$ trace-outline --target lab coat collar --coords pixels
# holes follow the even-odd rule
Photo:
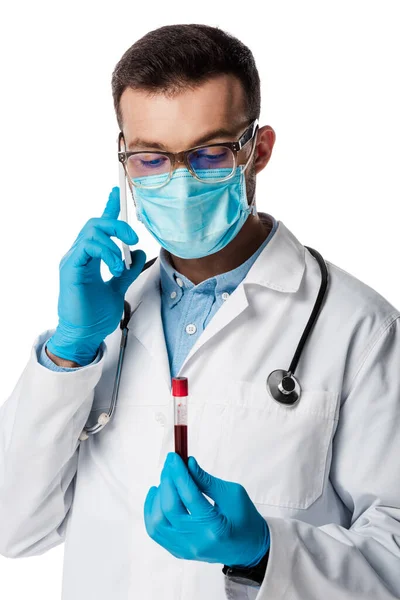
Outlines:
[[[180,373],[202,346],[240,315],[250,304],[245,290],[248,285],[255,284],[281,292],[293,293],[299,288],[305,269],[305,248],[280,220],[278,226],[273,237],[255,261],[241,285],[237,287],[229,299],[218,311],[191,349],[180,369]],[[162,321],[161,310],[160,257],[139,278],[138,285],[132,285],[128,291],[126,298],[131,305],[132,313],[127,327],[154,359],[159,374],[165,382],[169,391],[171,387],[171,374]]]
[[[256,284],[281,292],[293,293],[298,290],[305,270],[305,248],[282,221],[278,221],[278,226],[274,235],[254,263],[243,281],[243,285]],[[147,271],[147,276],[139,293],[138,301],[142,300],[146,295],[156,287],[160,290],[160,256]],[[263,221],[268,220],[267,214],[258,212],[259,216]]]
[[[230,295],[244,279],[251,267],[275,234],[277,227],[277,223],[274,217],[267,213],[259,213],[260,220],[265,224],[265,229],[269,232],[267,237],[251,256],[237,267],[227,272],[216,275],[196,285],[176,269],[172,264],[171,256],[168,251],[161,247],[159,256],[160,268],[161,287],[163,295],[163,302],[171,309],[182,300],[183,293],[196,287],[197,292],[213,296],[216,300],[225,291]]]
[[[263,251],[253,265],[243,283],[246,284],[256,284],[267,287],[280,292],[287,292],[292,293],[297,291],[302,280],[305,268],[305,248],[282,221],[278,221],[278,226],[274,235]],[[264,213],[259,213],[260,219]]]

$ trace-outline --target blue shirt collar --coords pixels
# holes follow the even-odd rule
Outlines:
[[[228,272],[217,275],[195,285],[187,277],[175,270],[170,261],[170,256],[168,251],[161,247],[159,256],[160,262],[160,281],[163,298],[167,305],[171,308],[177,304],[181,298],[185,290],[190,290],[195,288],[197,292],[215,295],[225,292],[231,294],[246,275],[252,265],[273,236],[277,227],[277,223],[273,216],[266,213],[259,212],[258,215],[263,222],[270,223],[272,222],[273,226],[268,236],[254,254],[243,263],[236,268]]]

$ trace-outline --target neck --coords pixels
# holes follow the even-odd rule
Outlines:
[[[232,241],[226,246],[216,253],[201,258],[193,259],[184,259],[176,256],[169,253],[170,260],[172,265],[177,271],[185,276],[195,285],[217,275],[228,272],[238,267],[251,257],[265,240],[269,234],[272,228],[272,223],[264,224],[257,215],[250,214],[240,231]]]

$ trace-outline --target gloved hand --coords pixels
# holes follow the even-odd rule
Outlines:
[[[47,343],[48,350],[58,357],[73,361],[82,366],[92,362],[102,341],[116,329],[122,316],[124,305],[124,297],[128,288],[141,272],[146,261],[146,253],[141,250],[131,251],[132,263],[129,270],[125,268],[120,248],[109,237],[114,236],[130,245],[138,243],[138,236],[126,222],[117,219],[120,210],[119,187],[114,187],[111,192],[105,209],[101,217],[88,219],[69,251],[63,257],[60,263],[59,280],[60,286],[58,304],[58,312],[59,322],[54,334]],[[102,278],[100,272],[101,258],[115,276],[106,282]]]
[[[188,464],[189,472],[179,454],[170,452],[167,456],[161,476],[160,486],[151,487],[146,498],[144,508],[144,517],[146,529],[150,537],[177,558],[223,564],[232,567],[252,567],[258,564],[269,548],[270,544],[269,529],[265,520],[257,510],[242,485],[217,478],[202,470],[194,457],[189,457]],[[214,507],[205,497],[202,492],[215,501]]]

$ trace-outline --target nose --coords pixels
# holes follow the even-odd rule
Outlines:
[[[186,167],[186,165],[184,159],[184,152],[179,152],[181,153],[176,153],[175,158],[175,164],[173,168],[173,172],[180,166],[178,165],[182,165]]]
[[[175,158],[176,156],[176,162],[183,164],[184,162],[184,152],[178,152],[180,153],[176,153]]]

